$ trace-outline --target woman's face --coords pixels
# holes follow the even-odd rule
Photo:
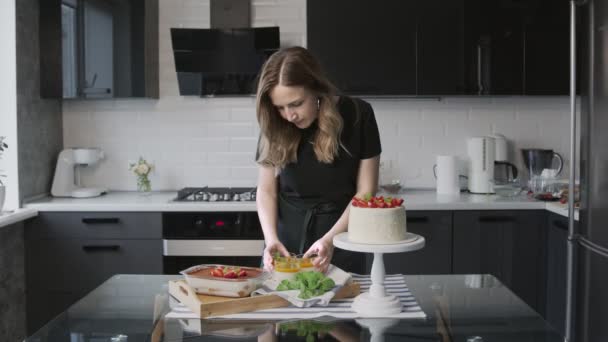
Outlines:
[[[318,115],[318,105],[317,98],[309,91],[302,87],[288,86],[284,86],[279,84],[272,89],[269,94],[272,103],[280,114],[282,118],[288,121],[301,129],[307,128],[314,122]]]

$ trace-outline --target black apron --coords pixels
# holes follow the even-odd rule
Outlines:
[[[305,199],[294,197],[289,197],[279,190],[278,197],[278,238],[288,251],[297,254],[303,254],[309,249],[311,245],[326,234],[339,219],[348,205],[349,201],[342,203],[323,201],[316,199]],[[345,271],[361,274],[365,274],[365,254],[343,250],[335,247],[331,263]]]

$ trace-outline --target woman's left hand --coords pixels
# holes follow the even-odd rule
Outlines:
[[[312,246],[308,249],[304,255],[304,257],[308,257],[312,255],[318,255],[311,260],[316,269],[324,273],[326,272],[330,264],[332,259],[334,246],[330,239],[323,237],[312,244]]]

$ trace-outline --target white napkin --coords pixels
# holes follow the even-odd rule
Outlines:
[[[314,305],[323,306],[327,306],[338,290],[346,284],[351,278],[350,274],[342,270],[334,265],[330,265],[326,274],[326,276],[332,279],[336,285],[334,288],[320,296],[313,297],[308,299],[297,298],[301,291],[299,290],[275,291],[280,282],[275,279],[271,278],[265,281],[260,289],[253,292],[252,295],[256,295],[273,294],[281,297],[298,307],[310,307]]]

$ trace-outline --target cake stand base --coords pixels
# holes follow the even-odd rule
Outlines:
[[[387,329],[398,324],[400,320],[394,319],[356,319],[356,322],[363,327],[368,328],[370,332],[370,342],[380,342],[384,341],[384,334]]]
[[[370,292],[365,292],[356,297],[352,305],[352,309],[363,316],[375,317],[387,315],[394,315],[400,313],[402,309],[402,303],[398,298],[392,295],[376,298],[371,296]]]
[[[368,292],[363,293],[356,297],[352,305],[352,309],[363,317],[373,317],[394,315],[400,313],[402,309],[402,302],[396,297],[387,293],[384,286],[385,270],[383,259],[383,253],[396,253],[414,251],[423,248],[425,244],[425,238],[414,234],[407,233],[406,240],[398,243],[381,245],[376,245],[353,242],[348,239],[348,233],[346,232],[335,236],[333,240],[334,245],[339,248],[352,251],[361,252],[374,253],[374,257],[371,272],[371,279],[372,283]]]

